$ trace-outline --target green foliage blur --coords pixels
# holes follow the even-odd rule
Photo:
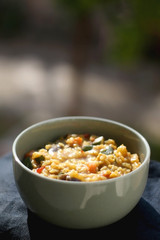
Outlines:
[[[159,47],[160,33],[160,0],[140,0],[98,0],[58,0],[59,4],[66,8],[74,18],[79,19],[85,15],[89,15],[93,12],[100,8],[102,13],[105,17],[106,23],[106,28],[109,22],[112,29],[112,36],[108,36],[109,46],[107,50],[107,55],[110,55],[110,62],[120,62],[125,64],[130,62],[139,61],[145,57],[151,58],[153,60],[159,61],[160,53]],[[149,49],[147,53],[147,49]]]

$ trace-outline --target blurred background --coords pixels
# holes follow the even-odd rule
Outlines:
[[[10,152],[12,144],[16,136],[25,128],[37,122],[51,118],[74,115],[82,115],[108,118],[127,124],[141,132],[147,139],[151,146],[152,158],[160,162],[160,0],[76,0],[0,0],[0,7],[0,155]]]

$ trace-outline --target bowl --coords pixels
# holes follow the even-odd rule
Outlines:
[[[74,117],[64,117],[47,120],[33,125],[22,132],[18,135],[13,144],[13,166],[15,182],[21,197],[28,208],[43,219],[51,223],[62,227],[80,229],[95,228],[105,226],[113,223],[119,220],[128,214],[133,209],[140,199],[145,188],[148,176],[148,172],[150,159],[150,148],[144,137],[137,131],[123,124],[110,120],[100,118],[79,116]],[[61,136],[64,136],[68,133],[88,133],[105,136],[107,138],[113,138],[116,142],[126,145],[128,150],[133,153],[138,153],[142,164],[135,170],[125,175],[115,178],[106,180],[91,182],[77,182],[52,179],[45,177],[33,172],[22,163],[23,155],[32,149],[39,148],[48,142]]]

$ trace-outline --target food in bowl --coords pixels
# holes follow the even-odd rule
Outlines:
[[[50,178],[55,179],[70,181],[95,182],[96,181],[105,180],[122,176],[129,173],[133,171],[141,165],[141,163],[137,153],[130,153],[127,148],[124,144],[117,146],[117,145],[114,139],[105,139],[104,136],[100,136],[88,134],[68,134],[67,136],[59,138],[55,141],[47,144],[42,148],[41,148],[36,151],[32,150],[25,154],[24,158],[23,163],[34,172]]]

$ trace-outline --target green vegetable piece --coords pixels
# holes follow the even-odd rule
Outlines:
[[[88,151],[92,149],[94,147],[91,145],[87,145],[83,147],[82,148],[83,151]]]
[[[35,160],[38,164],[42,163],[40,162],[45,160],[45,157],[42,155],[39,157],[35,158]]]
[[[24,157],[23,163],[25,166],[32,170],[33,168],[31,161],[31,158],[30,157],[26,157],[25,159]]]
[[[114,149],[110,146],[106,147],[108,148],[102,150],[101,153],[108,155],[113,154]]]
[[[94,145],[98,145],[103,144],[104,140],[104,138],[105,137],[101,136],[97,138],[93,141],[92,145],[93,144]]]

